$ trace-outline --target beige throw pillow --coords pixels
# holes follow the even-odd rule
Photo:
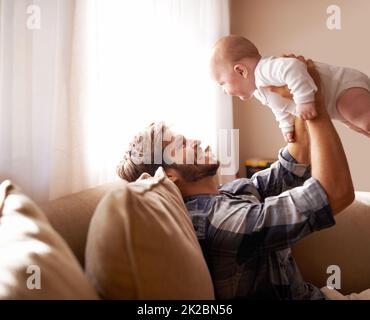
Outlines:
[[[121,188],[106,195],[96,209],[89,228],[86,252],[86,272],[101,297],[109,299],[214,299],[212,281],[199,244],[179,190],[173,182],[167,178],[162,168],[159,168],[154,177],[144,173],[136,182],[126,184]]]
[[[0,186],[0,299],[98,299],[97,295],[84,274],[78,262],[65,242],[51,226],[43,213],[32,200],[20,192],[18,188],[9,181],[5,181]]]

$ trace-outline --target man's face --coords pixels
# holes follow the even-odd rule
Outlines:
[[[213,63],[211,66],[211,76],[214,81],[221,86],[226,95],[238,97],[243,101],[248,100],[252,97],[255,90],[255,81],[254,74],[243,75],[238,72],[231,67],[223,66],[220,64]]]
[[[215,175],[220,164],[212,153],[210,147],[208,146],[203,150],[200,140],[186,139],[183,135],[174,133],[168,130],[167,135],[167,141],[164,150],[164,161],[169,164],[170,161],[172,167],[178,170],[186,181],[195,181],[206,176],[211,176]]]

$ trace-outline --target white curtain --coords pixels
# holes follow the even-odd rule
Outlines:
[[[71,173],[69,159],[70,147],[65,146],[73,140],[68,131],[70,113],[69,102],[71,50],[74,1],[70,0],[41,0],[37,1],[15,0],[1,0],[0,5],[0,137],[0,180],[10,178],[37,200],[46,200],[53,196],[57,196],[67,190],[65,181]]]
[[[153,121],[165,121],[176,130],[209,143],[217,149],[218,128],[232,128],[231,99],[227,97],[210,81],[208,71],[208,60],[210,49],[217,38],[229,33],[229,15],[228,0],[39,0],[31,3],[40,7],[41,19],[40,29],[29,30],[26,25],[28,1],[18,0],[1,0],[1,22],[0,143],[0,179],[11,178],[40,202],[115,179],[115,167],[133,134]]]

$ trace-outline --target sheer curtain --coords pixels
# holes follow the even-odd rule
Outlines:
[[[179,131],[191,137],[199,138],[217,150],[218,128],[232,128],[231,99],[227,97],[210,81],[208,71],[208,59],[211,46],[217,38],[229,33],[229,15],[228,0],[141,0],[133,1],[111,0],[41,0],[32,2],[40,7],[41,17],[40,30],[29,30],[26,26],[28,0],[1,0],[1,17],[0,150],[0,179],[11,178],[39,201],[54,198],[115,179],[115,167],[133,134],[153,121],[165,121]]]
[[[70,151],[70,142],[73,138],[68,133],[70,111],[69,104],[69,92],[72,34],[74,0],[41,0],[37,1],[15,0],[0,0],[0,180],[10,178],[37,200],[47,200],[53,195],[57,196],[68,190],[63,182],[64,177],[71,174],[68,160]]]

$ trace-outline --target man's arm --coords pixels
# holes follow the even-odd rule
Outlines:
[[[288,55],[288,57],[295,58],[306,63],[308,72],[315,83],[318,89],[315,95],[316,106],[319,114],[318,118],[306,122],[309,130],[311,143],[311,151],[312,177],[318,180],[326,192],[334,215],[338,213],[352,203],[355,198],[352,180],[347,161],[342,144],[325,108],[323,99],[321,95],[320,77],[311,59],[307,61],[301,56]],[[270,90],[281,95],[286,98],[293,98],[287,87],[270,87]],[[303,151],[299,143],[297,144],[289,144],[289,151],[298,161],[299,153]]]
[[[318,89],[315,97],[316,105],[319,116],[315,119],[306,121],[309,133],[311,144],[312,177],[318,180],[328,195],[328,200],[334,214],[338,213],[351,204],[354,199],[354,189],[346,157],[341,142],[324,106],[320,88],[320,77],[316,70],[312,61],[306,61],[308,71],[315,83]],[[289,151],[294,158],[299,161],[301,152],[305,153],[304,159],[307,155],[298,140],[297,143],[289,144]],[[270,90],[287,98],[292,97],[287,87],[270,87]],[[298,60],[305,61],[303,57],[299,55]],[[295,57],[291,54],[290,57]]]
[[[296,242],[315,231],[330,227],[335,224],[331,209],[329,205],[326,193],[317,180],[310,178],[301,186],[290,189],[276,196],[267,197],[262,203],[256,203],[234,199],[224,199],[216,206],[220,209],[214,214],[209,217],[211,226],[217,231],[217,235],[228,247],[233,249],[238,248],[238,258],[243,260],[266,253],[289,248]]]
[[[241,194],[252,193],[259,197],[259,200],[263,202],[267,197],[276,196],[287,190],[289,190],[298,186],[302,186],[305,181],[311,177],[309,163],[310,165],[310,152],[308,132],[303,121],[296,117],[296,143],[289,143],[287,147],[280,150],[279,155],[279,160],[274,163],[267,169],[258,172],[252,176],[251,180],[252,184],[244,178],[236,180],[231,184],[227,184],[227,190],[235,194]]]
[[[257,189],[262,202],[266,197],[276,196],[287,190],[303,185],[306,180],[311,177],[309,165],[310,163],[310,144],[308,132],[305,124],[303,120],[296,118],[295,121],[295,143],[289,143],[286,149],[279,152],[279,161],[274,163],[270,168],[256,173],[251,180]],[[246,190],[240,190],[239,193],[244,193]],[[236,189],[234,192],[238,192]]]
[[[264,202],[268,197],[277,196],[283,192],[303,185],[305,181],[311,177],[309,164],[308,158],[309,148],[297,148],[291,152],[287,146],[279,151],[279,160],[274,163],[267,169],[258,172],[252,176],[251,181],[254,184],[247,183],[242,179],[238,180],[233,183],[233,187],[231,191],[235,194],[242,194],[249,193],[258,194],[260,202]],[[230,189],[230,184],[227,185]]]
[[[315,119],[306,121],[309,132],[311,145],[311,153],[312,177],[318,180],[328,195],[328,200],[334,215],[341,211],[353,202],[355,195],[351,176],[348,164],[342,144],[325,108],[321,94],[319,90],[315,97],[318,115]],[[308,66],[311,70],[315,82],[319,85],[319,76],[314,68],[312,70],[313,62],[308,60]]]
[[[307,165],[311,163],[310,158],[310,140],[306,125],[304,121],[299,118],[295,118],[295,143],[288,143],[288,150],[290,154],[298,163],[303,164],[307,164]]]

